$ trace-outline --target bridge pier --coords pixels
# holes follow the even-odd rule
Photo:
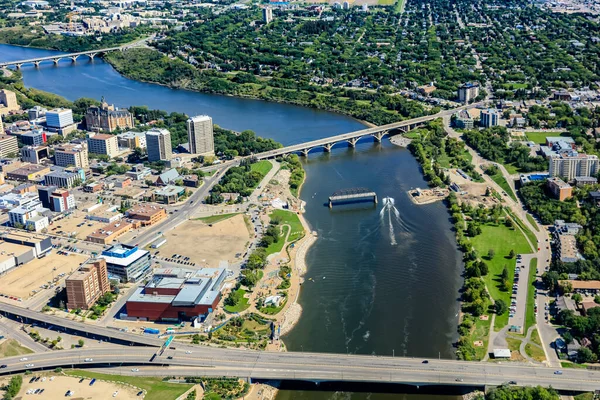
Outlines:
[[[308,157],[308,152],[309,154],[310,149],[305,149],[301,150],[301,152],[303,157]]]
[[[71,57],[70,57],[72,61],[72,63],[75,63],[78,57],[79,56],[73,56]]]
[[[325,152],[330,153],[328,152],[332,152],[331,151],[333,144],[334,143],[328,143],[323,146]]]
[[[88,56],[90,59],[91,60],[95,59],[93,58],[99,53],[89,53]]]
[[[40,61],[34,61],[34,64],[36,68],[39,68]]]
[[[350,138],[352,139],[348,139],[347,142],[348,142],[350,147],[355,148],[356,146],[356,144],[359,138]]]
[[[15,65],[16,69],[19,70],[21,68],[22,64],[18,64],[20,63],[16,64]]]
[[[58,65],[58,64],[60,60],[60,58],[56,58],[52,59],[52,60],[54,64],[54,65]]]
[[[378,132],[373,134],[372,136],[374,137],[375,141],[380,143],[382,140],[383,136],[387,135],[390,132],[386,130],[384,131]]]

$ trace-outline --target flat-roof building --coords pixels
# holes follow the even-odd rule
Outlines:
[[[49,150],[47,146],[25,146],[21,148],[21,157],[23,161],[35,164],[39,164],[43,160],[49,158]]]
[[[55,147],[55,163],[57,166],[68,167],[72,166],[87,169],[89,168],[88,150],[86,144],[67,144]]]
[[[123,220],[119,220],[110,223],[103,227],[96,230],[88,235],[86,239],[88,241],[104,245],[111,243],[119,237],[131,230],[133,226],[130,222]]]
[[[127,217],[133,220],[140,221],[142,226],[147,226],[152,225],[158,222],[167,217],[167,213],[164,207],[148,204],[140,204],[127,211]]]
[[[191,154],[210,155],[214,154],[214,144],[213,123],[212,118],[206,115],[200,115],[198,116],[192,117],[187,120],[187,127],[189,146],[189,151]]]
[[[118,141],[119,146],[131,149],[140,148],[145,149],[147,145],[146,144],[146,137],[144,132],[138,132],[130,131],[117,135]]]
[[[140,319],[154,321],[188,321],[198,317],[205,317],[215,309],[220,300],[222,287],[227,274],[225,268],[206,268],[198,270],[175,269],[156,269],[153,278],[145,287],[137,289],[127,301],[126,306],[128,317],[136,317]]]
[[[169,161],[172,157],[172,148],[170,132],[166,129],[160,128],[153,128],[145,133],[148,158],[148,161],[152,162],[157,161]]]
[[[7,135],[3,134],[0,134],[0,157],[4,158],[10,155],[14,155],[18,154],[19,150],[18,145],[18,140],[16,136]]]
[[[67,301],[67,308],[72,309],[82,309],[87,310],[104,294],[110,291],[110,285],[108,275],[106,260],[102,259],[97,259],[89,262],[83,265],[66,279]]]
[[[118,156],[118,142],[117,137],[113,135],[103,134],[96,134],[88,136],[88,149],[89,153],[107,155],[111,158]]]
[[[564,178],[568,181],[572,181],[577,177],[586,177],[596,175],[599,171],[599,160],[597,156],[578,153],[574,151],[550,156],[549,163],[549,172],[550,176],[554,177],[558,176]]]
[[[151,271],[151,260],[149,252],[138,248],[119,244],[112,247],[102,252],[101,258],[106,259],[109,276],[117,277],[123,282],[138,282],[148,275]]]
[[[43,181],[44,176],[51,172],[50,167],[42,165],[34,164],[26,164],[16,169],[11,171],[6,174],[6,178],[19,181]]]
[[[46,236],[27,233],[21,232],[10,232],[0,236],[1,239],[9,243],[19,244],[25,246],[33,248],[35,257],[40,258],[44,256],[52,250],[52,245],[51,238]]]
[[[563,201],[573,196],[572,195],[573,187],[561,179],[557,177],[551,177],[547,181],[548,188],[553,195],[560,201]]]

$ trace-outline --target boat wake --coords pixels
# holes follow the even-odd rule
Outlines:
[[[389,197],[385,197],[382,201],[384,206],[380,212],[380,217],[383,223],[385,223],[385,218],[387,213],[388,231],[389,229],[390,242],[392,246],[397,245],[396,236],[394,230],[394,226],[393,221],[401,222],[400,219],[400,214],[395,206],[395,202],[393,198]]]

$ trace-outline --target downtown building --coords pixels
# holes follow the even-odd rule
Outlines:
[[[148,160],[151,162],[162,161],[169,161],[172,157],[171,133],[166,129],[160,128],[153,128],[145,132]]]
[[[101,296],[110,291],[110,285],[108,277],[107,265],[104,259],[94,260],[82,265],[79,269],[69,276],[65,281],[67,294],[67,309],[81,309],[86,310],[93,306]]]
[[[119,153],[118,148],[118,141],[117,136],[105,134],[90,134],[87,140],[89,153],[97,154],[106,155],[112,158],[116,157]]]
[[[214,155],[214,135],[212,118],[205,115],[192,117],[187,120],[187,127],[189,146],[189,152],[192,154],[207,155]]]
[[[98,132],[102,131],[107,132],[112,132],[118,128],[123,129],[132,129],[135,125],[133,115],[127,110],[121,110],[112,105],[110,105],[103,100],[100,106],[92,106],[88,108],[85,115],[86,127],[88,131]],[[91,147],[89,152],[92,152]]]
[[[122,282],[139,282],[151,272],[151,260],[150,253],[137,247],[118,244],[103,251],[100,257],[106,260],[109,277],[117,278]]]
[[[83,144],[67,144],[54,147],[55,152],[54,156],[55,158],[55,165],[63,167],[74,167],[88,169],[89,167],[89,163],[87,146],[84,142]]]
[[[477,97],[479,94],[479,83],[473,83],[469,82],[464,84],[459,87],[458,92],[458,101],[467,104]]]
[[[595,176],[599,171],[599,161],[598,156],[579,153],[575,151],[570,151],[570,152],[551,155],[549,159],[549,175],[552,177],[559,177],[563,178],[567,181],[572,181],[579,177],[588,177]]]

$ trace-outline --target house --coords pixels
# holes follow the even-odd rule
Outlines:
[[[157,180],[156,181],[156,185],[159,185],[164,186],[169,184],[180,178],[180,176],[177,170],[173,168],[166,171],[159,175]]]
[[[199,187],[200,183],[200,181],[197,175],[188,175],[183,178],[183,185],[187,187],[192,187],[196,188]]]
[[[600,191],[593,191],[595,192],[590,192],[589,195],[592,202],[596,204],[597,207],[600,207]]]

